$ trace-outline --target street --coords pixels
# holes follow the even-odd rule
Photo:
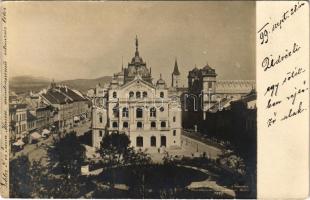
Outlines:
[[[19,151],[14,153],[11,159],[15,159],[19,156],[24,155],[28,156],[30,162],[37,161],[41,159],[43,165],[47,165],[47,150],[53,143],[53,135],[49,135],[48,139],[40,138],[39,141],[35,144],[30,144],[32,143],[26,144],[24,145],[23,149]],[[78,137],[82,135],[89,130],[90,130],[90,121],[88,121],[84,123],[80,123],[78,127],[71,129],[72,130],[76,131]]]
[[[216,159],[222,152],[222,148],[221,147],[220,149],[218,145],[215,146],[210,143],[205,143],[195,138],[192,138],[183,134],[185,132],[183,131],[182,130],[181,141],[181,147],[176,148],[166,148],[165,151],[171,156],[176,157],[174,156],[181,157],[198,157],[204,154],[207,157],[212,159]],[[166,155],[162,154],[158,154],[157,151],[150,151],[146,152],[149,153],[151,157],[154,162],[162,162],[162,158]]]

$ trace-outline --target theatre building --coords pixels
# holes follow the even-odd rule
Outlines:
[[[122,68],[121,72],[114,74],[112,81],[108,87],[103,89],[96,87],[96,90],[101,90],[105,92],[94,92],[101,95],[94,97],[100,100],[100,102],[93,105],[92,116],[93,146],[100,149],[100,143],[104,135],[114,132],[122,132],[128,135],[131,142],[131,146],[143,149],[152,149],[157,150],[158,148],[175,147],[180,146],[181,126],[181,112],[180,103],[169,98],[168,89],[166,83],[161,76],[154,84],[151,73],[151,70],[147,68],[146,64],[140,56],[138,49],[138,39],[136,39],[136,49],[135,54],[128,66]],[[96,100],[92,102],[98,102]]]

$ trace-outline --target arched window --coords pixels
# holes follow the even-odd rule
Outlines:
[[[166,122],[164,121],[161,122],[161,126],[162,128],[166,127]]]
[[[164,98],[164,92],[160,92],[160,98]]]
[[[156,122],[152,121],[151,124],[151,128],[156,128]]]
[[[114,91],[112,95],[114,97],[112,98],[117,98],[117,93]]]
[[[147,92],[145,90],[143,93],[143,98],[147,98]]]
[[[136,111],[136,118],[142,118],[143,116],[143,109],[141,108],[137,108]]]
[[[156,108],[154,107],[153,106],[150,110],[150,117],[156,117]]]
[[[128,122],[123,122],[123,128],[128,128]]]
[[[136,138],[136,146],[139,147],[143,147],[143,137],[139,136]]]
[[[134,98],[134,93],[135,92],[131,91],[129,93],[129,98]]]
[[[118,126],[117,122],[113,122],[112,125],[113,128],[117,128]]]
[[[150,142],[152,147],[156,147],[156,137],[155,136],[151,136]]]
[[[137,91],[136,94],[136,98],[141,98],[141,92]]]
[[[122,110],[122,117],[127,117],[125,118],[129,117],[129,111],[127,107],[124,107]]]
[[[142,128],[143,125],[142,122],[137,122],[137,128]]]

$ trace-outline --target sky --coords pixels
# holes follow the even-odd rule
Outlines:
[[[157,80],[161,72],[166,82],[170,82],[175,59],[177,59],[181,77],[185,85],[188,72],[196,66],[200,68],[208,64],[217,71],[218,79],[255,79],[255,2],[248,1],[240,2],[213,2],[209,1],[185,2],[63,2],[52,1],[54,2],[10,2],[7,9],[8,31],[8,57],[9,73],[11,77],[25,75],[29,75],[58,80],[64,80],[80,78],[94,78],[111,75],[120,71],[123,59],[125,67],[134,55],[135,47],[134,43],[136,35],[138,36],[140,55],[152,70],[153,79]]]

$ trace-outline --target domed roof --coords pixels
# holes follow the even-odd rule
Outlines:
[[[160,73],[160,78],[157,82],[157,85],[161,84],[161,85],[165,84],[165,82],[162,78],[162,75]]]
[[[208,63],[202,68],[202,75],[215,75],[215,69],[211,68]]]
[[[131,62],[132,64],[137,63],[143,63],[143,59],[140,57],[138,52],[136,52],[136,55],[132,58]]]
[[[199,76],[200,75],[200,71],[196,66],[195,64],[195,68],[193,70],[189,71],[189,76],[192,77]]]
[[[202,68],[202,70],[207,71],[216,71],[214,69],[210,67],[208,63]]]

